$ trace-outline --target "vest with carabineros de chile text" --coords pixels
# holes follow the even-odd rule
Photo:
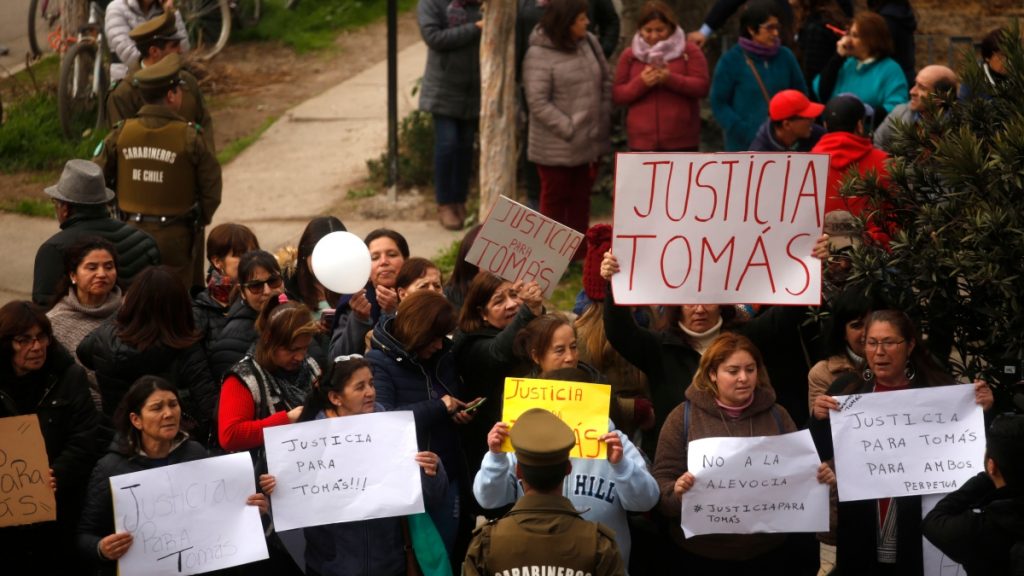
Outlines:
[[[196,202],[196,182],[195,165],[191,154],[194,147],[189,141],[196,129],[184,121],[171,121],[157,127],[147,127],[138,119],[133,118],[124,122],[116,143],[117,163],[117,200],[119,209],[127,214],[138,213],[150,216],[180,216],[192,209]]]

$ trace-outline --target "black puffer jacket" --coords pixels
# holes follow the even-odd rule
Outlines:
[[[207,289],[198,293],[193,299],[193,315],[197,329],[203,334],[202,343],[208,359],[210,358],[212,343],[219,339],[221,333],[228,321],[229,306],[222,305],[210,295],[209,290]]]
[[[97,567],[103,576],[112,576],[116,574],[117,563],[101,557],[98,552],[100,539],[115,532],[114,514],[109,480],[111,477],[158,467],[162,465],[170,465],[202,459],[207,456],[206,448],[182,434],[166,460],[155,461],[141,455],[125,456],[119,449],[116,443],[111,444],[106,455],[102,457],[96,465],[88,484],[88,489],[78,528],[77,545],[80,558]],[[144,544],[138,537],[132,545],[138,546]]]
[[[35,257],[33,288],[33,301],[44,306],[52,304],[55,298],[54,289],[64,270],[63,255],[67,248],[80,239],[87,236],[98,236],[113,243],[118,254],[118,279],[123,288],[129,287],[131,279],[145,268],[160,263],[160,255],[155,240],[146,232],[110,217],[105,206],[74,206],[74,213],[60,225],[62,230],[48,239],[39,248]]]
[[[230,307],[227,314],[226,321],[217,337],[208,341],[210,370],[216,380],[221,381],[230,368],[243,357],[250,347],[258,339],[258,334],[254,325],[259,312],[252,308],[243,300],[239,298]]]
[[[58,343],[52,342],[49,347],[46,361],[40,370],[18,378],[9,362],[0,367],[0,417],[35,414],[38,418],[49,461],[57,481],[57,521],[2,529],[0,540],[0,554],[8,558],[17,558],[29,562],[38,573],[74,573],[75,563],[65,554],[54,554],[54,550],[63,550],[72,543],[88,477],[98,456],[97,444],[100,416],[91,400],[86,373]],[[17,511],[19,504],[4,504]]]
[[[102,398],[104,413],[112,416],[121,400],[135,380],[144,375],[155,375],[165,378],[177,386],[182,399],[183,418],[193,419],[197,427],[193,432],[197,438],[205,439],[211,429],[216,413],[219,388],[212,377],[201,344],[197,342],[184,349],[172,349],[159,344],[140,350],[122,341],[116,333],[118,327],[112,321],[102,325],[86,337],[79,346],[77,351],[79,359],[88,368],[95,371]]]

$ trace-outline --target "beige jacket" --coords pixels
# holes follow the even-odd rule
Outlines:
[[[612,80],[609,68],[596,38],[591,34],[578,43],[575,52],[567,52],[557,49],[538,25],[530,36],[530,46],[523,62],[523,79],[526,101],[529,111],[529,131],[528,158],[540,165],[572,167],[594,162],[601,155],[610,152],[610,119],[612,110],[611,93]]]

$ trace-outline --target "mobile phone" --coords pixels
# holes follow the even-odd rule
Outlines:
[[[325,325],[329,327],[333,325],[334,316],[336,312],[335,309],[324,309],[321,313],[321,322]]]
[[[466,413],[471,413],[477,410],[478,407],[484,403],[487,399],[486,397],[482,397],[477,400],[471,403],[460,411]]]

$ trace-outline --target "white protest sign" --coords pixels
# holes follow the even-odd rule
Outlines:
[[[748,153],[708,154],[674,153],[619,153],[616,158],[613,249],[622,271],[611,278],[616,304],[714,304],[747,303],[816,305],[820,303],[821,263],[810,255],[822,228],[828,169],[828,155],[797,153]]]
[[[839,496],[842,501],[871,499],[950,492],[984,469],[985,431],[982,409],[974,401],[974,385],[967,384],[835,397],[840,405],[840,411],[829,411]]]
[[[810,532],[827,530],[829,523],[829,488],[815,479],[820,463],[809,431],[805,430],[782,435],[744,438],[720,437],[695,440],[688,443],[688,469],[695,477],[695,484],[682,498],[681,526],[687,538],[701,534],[773,532]]]
[[[271,497],[273,517],[276,529],[284,530],[358,520],[406,515],[424,512],[419,466],[415,460],[417,446],[414,417],[410,410],[330,418],[263,429],[269,474],[275,476],[277,485]]]
[[[967,572],[961,565],[955,562],[945,555],[926,538],[922,536],[923,554],[924,576],[966,576]],[[922,520],[946,494],[933,494],[921,496]]]
[[[583,234],[504,196],[500,196],[492,208],[465,260],[508,281],[537,281],[547,298],[551,296],[576,250],[582,242]]]
[[[133,544],[118,563],[119,576],[199,574],[269,558],[258,507],[246,505],[247,498],[257,492],[252,461],[249,453],[237,453],[140,471],[110,478],[117,532],[128,531],[134,536]]]

